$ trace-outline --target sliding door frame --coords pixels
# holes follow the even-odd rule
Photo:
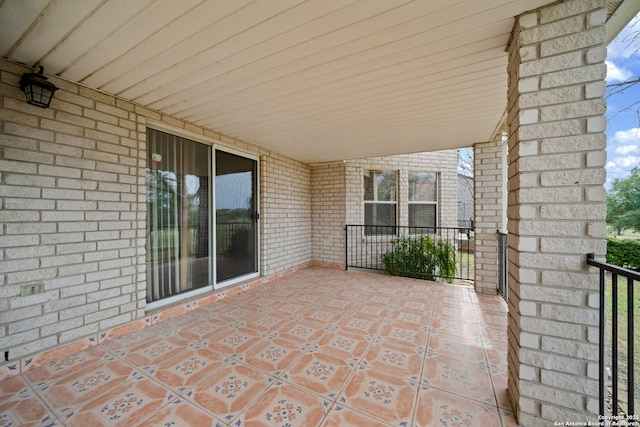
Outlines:
[[[216,276],[216,239],[215,180],[216,176],[215,163],[215,150],[222,151],[249,159],[256,162],[256,176],[255,213],[260,213],[260,156],[253,153],[222,145],[220,141],[154,121],[148,120],[144,127],[203,144],[211,147],[211,157],[209,161],[209,168],[210,178],[208,208],[210,213],[209,224],[209,273],[210,283],[206,286],[190,291],[171,296],[146,304],[145,310],[151,310],[211,291],[221,289],[246,280],[259,277],[261,273],[261,229],[259,220],[255,221],[256,231],[256,272],[232,278],[218,283]]]
[[[217,216],[215,194],[215,177],[216,171],[215,167],[216,159],[216,151],[221,151],[255,161],[256,167],[256,172],[255,181],[256,179],[255,210],[254,215],[260,213],[260,161],[259,156],[254,155],[238,150],[224,146],[214,144],[212,154],[212,172],[213,176],[212,195],[212,225],[210,228],[213,234],[212,244],[216,245],[216,232]],[[246,274],[218,282],[216,269],[217,263],[217,258],[212,260],[214,289],[221,289],[240,282],[260,276],[260,221],[256,219],[255,223],[256,243],[255,254],[256,272]],[[217,252],[213,247],[215,253],[217,257]]]

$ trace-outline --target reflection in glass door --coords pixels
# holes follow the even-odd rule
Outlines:
[[[237,278],[253,274],[258,272],[258,234],[257,225],[258,221],[257,196],[257,164],[255,160],[223,151],[215,150],[215,231],[216,253],[216,284]]]
[[[152,129],[148,129],[148,166],[146,171],[147,193],[147,231],[146,248],[147,270],[147,302],[150,303],[210,285],[209,235],[210,213],[209,201],[210,187],[210,167],[211,147],[192,141]]]

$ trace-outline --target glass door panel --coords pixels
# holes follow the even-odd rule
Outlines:
[[[147,237],[146,241],[147,275],[147,302],[153,302],[210,285],[209,238],[210,209],[209,204],[211,147],[192,141],[152,129],[147,129],[148,136],[147,201]]]
[[[215,150],[215,208],[216,254],[216,283],[224,282],[239,277],[258,272],[257,229],[257,162],[251,159],[223,151]]]

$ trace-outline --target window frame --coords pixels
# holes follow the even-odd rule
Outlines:
[[[439,227],[439,201],[440,177],[438,172],[428,171],[409,171],[407,175],[407,181],[408,185],[407,192],[407,220],[410,227],[418,229],[421,228],[435,228]],[[415,175],[417,174],[429,174],[435,176],[435,188],[434,192],[435,196],[435,200],[411,200],[411,175]],[[411,216],[411,205],[433,205],[435,210],[434,217],[434,225],[412,225]]]
[[[384,236],[397,235],[399,216],[398,208],[399,188],[399,171],[395,170],[364,169],[362,187],[363,193],[363,223],[365,226],[363,232],[366,237],[374,236]],[[393,206],[394,218],[394,223],[390,229],[391,233],[380,233],[375,230],[376,224],[366,224],[366,215],[367,205],[380,206]],[[377,200],[378,196],[375,176],[382,173],[387,174],[393,173],[395,180],[395,185],[394,200]],[[374,200],[367,200],[366,195],[366,189],[365,180],[368,174],[373,177],[374,188],[373,192]]]

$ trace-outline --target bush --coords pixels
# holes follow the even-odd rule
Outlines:
[[[611,264],[617,265],[622,267],[636,269],[636,270],[640,269],[640,240],[607,238],[607,248],[606,261]]]
[[[456,271],[456,251],[454,246],[444,240],[435,240],[428,236],[421,235],[416,237],[408,237],[397,239],[391,242],[392,250],[384,254],[382,259],[385,269],[392,275],[430,280],[434,280],[438,277],[446,277],[448,282],[452,282]]]

